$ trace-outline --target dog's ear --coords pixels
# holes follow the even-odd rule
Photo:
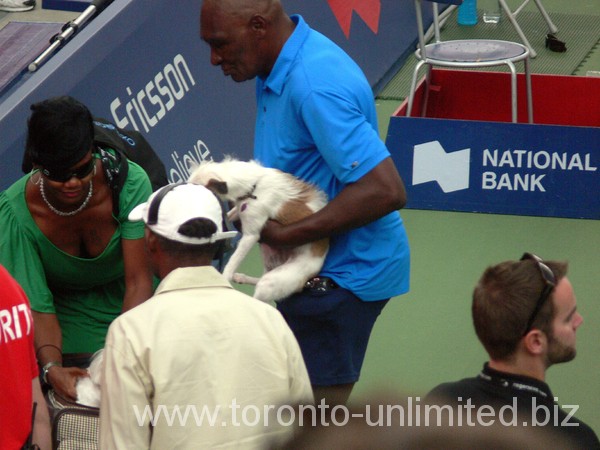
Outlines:
[[[228,193],[228,187],[226,182],[215,179],[210,179],[207,184],[206,187],[214,192],[218,194],[225,195]]]

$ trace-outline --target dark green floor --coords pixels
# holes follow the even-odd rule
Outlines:
[[[593,54],[599,38],[600,16],[586,16],[578,14],[556,13],[552,15],[553,22],[559,29],[558,35],[567,44],[567,51],[563,53],[553,52],[545,48],[545,37],[549,30],[540,13],[536,11],[523,11],[518,17],[522,29],[527,31],[528,38],[537,53],[537,57],[530,59],[530,69],[532,73],[544,74],[575,75],[580,72],[585,75],[586,71],[581,71],[580,67],[590,63],[590,55]],[[501,21],[498,25],[481,23],[475,26],[466,27],[457,24],[454,15],[447,22],[442,31],[442,37],[447,40],[456,39],[474,39],[483,38],[514,41],[518,42],[519,38],[514,28],[508,20]],[[413,70],[417,60],[412,54],[399,72],[378,95],[378,99],[395,100],[403,100],[408,94]],[[508,71],[507,65],[503,65],[490,68],[480,69],[488,71]],[[522,72],[522,64],[518,64],[516,68]],[[424,69],[419,75],[423,75]]]

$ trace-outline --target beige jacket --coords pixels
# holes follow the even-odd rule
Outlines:
[[[312,403],[313,398],[307,371],[296,340],[280,313],[274,308],[235,290],[212,266],[176,269],[160,283],[153,298],[116,319],[109,328],[104,355],[105,364],[100,412],[100,446],[103,450],[142,449],[263,448],[267,440],[291,431],[288,427],[277,426],[277,414],[290,410],[280,405]]]

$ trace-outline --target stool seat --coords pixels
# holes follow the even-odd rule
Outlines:
[[[428,60],[435,64],[441,65],[445,62],[449,62],[454,66],[458,63],[462,63],[475,66],[481,64],[481,66],[488,66],[493,63],[502,64],[506,64],[505,60],[511,60],[515,62],[525,59],[528,53],[526,47],[520,44],[514,42],[497,40],[487,40],[480,39],[476,40],[457,40],[434,43],[426,46],[426,55]],[[417,58],[421,59],[419,49],[418,51]]]
[[[426,43],[422,12],[422,0],[414,0],[417,21],[418,39],[419,44],[415,54],[418,61],[414,69],[407,105],[407,116],[410,117],[417,87],[417,79],[420,68],[426,65],[425,90],[421,112],[425,117],[429,91],[429,83],[431,67],[436,66],[463,68],[476,68],[492,66],[506,65],[510,72],[511,96],[511,117],[513,122],[517,123],[517,81],[516,62],[523,62],[526,82],[526,89],[528,122],[533,124],[533,113],[531,79],[529,67],[530,50],[528,46],[516,42],[490,39],[467,39],[442,41],[440,35],[439,12],[438,3],[452,4],[447,9],[446,13],[453,11],[463,0],[426,0],[432,3],[435,41],[431,43]]]

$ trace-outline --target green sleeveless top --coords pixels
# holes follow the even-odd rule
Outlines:
[[[30,213],[25,200],[25,188],[30,176],[24,176],[0,194],[0,262],[22,286],[30,301],[32,310],[43,313],[56,313],[62,330],[63,353],[91,353],[103,347],[108,327],[112,321],[121,311],[125,289],[124,265],[122,256],[121,239],[139,239],[144,237],[144,222],[130,222],[127,217],[130,211],[137,205],[146,201],[151,193],[151,185],[144,169],[131,161],[127,178],[120,196],[120,210],[117,229],[102,254],[94,258],[81,258],[70,255],[55,247],[38,228]]]

